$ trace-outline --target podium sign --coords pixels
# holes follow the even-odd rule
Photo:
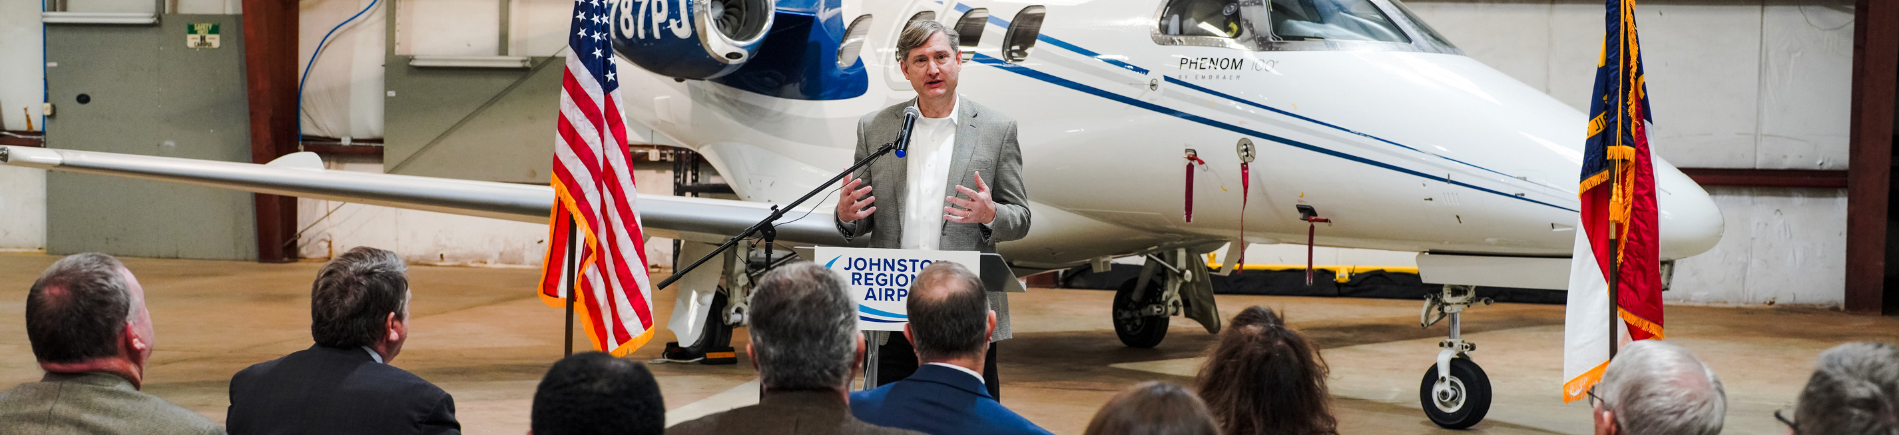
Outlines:
[[[907,322],[906,300],[917,275],[929,264],[938,261],[951,261],[962,265],[974,273],[980,273],[980,253],[973,251],[948,251],[823,247],[818,247],[812,252],[818,263],[840,274],[858,306],[858,326],[862,331],[901,331]]]

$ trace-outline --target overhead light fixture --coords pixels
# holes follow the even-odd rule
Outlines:
[[[528,68],[531,60],[525,56],[415,56],[409,62],[410,66],[424,68]]]

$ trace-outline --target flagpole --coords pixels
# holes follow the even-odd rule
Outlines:
[[[1614,358],[1619,349],[1619,335],[1617,331],[1618,321],[1618,302],[1620,245],[1617,241],[1617,224],[1612,218],[1609,224],[1609,277],[1608,281],[1609,325],[1609,354],[1610,360]],[[1610,183],[1611,195],[1613,199],[1615,183],[1619,178],[1621,164],[1621,160],[1612,160],[1612,167]]]
[[[573,355],[573,327],[575,315],[574,310],[578,277],[575,270],[576,257],[574,237],[577,231],[576,224],[570,215],[567,233],[565,262],[566,278],[566,301],[564,355],[569,356]],[[566,213],[563,209],[560,213]]]

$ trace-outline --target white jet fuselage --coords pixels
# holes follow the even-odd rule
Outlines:
[[[1211,246],[1240,238],[1242,193],[1247,191],[1244,235],[1248,243],[1304,243],[1308,227],[1295,206],[1308,205],[1333,223],[1318,225],[1317,245],[1374,249],[1549,256],[1569,255],[1577,222],[1577,187],[1586,120],[1584,114],[1469,57],[1457,54],[1367,49],[1259,51],[1225,47],[1159,45],[1154,34],[1158,4],[1153,0],[1099,0],[1071,2],[935,1],[878,1],[845,5],[845,18],[871,13],[875,17],[861,58],[871,76],[868,94],[840,101],[804,101],[763,96],[704,81],[680,82],[626,65],[622,89],[629,118],[705,155],[743,200],[782,203],[794,199],[850,165],[858,117],[916,96],[894,65],[895,38],[909,17],[927,10],[949,24],[971,7],[988,9],[992,17],[961,77],[958,93],[1017,119],[1033,222],[1029,237],[998,246],[1020,268],[1055,268],[1158,246]],[[1706,192],[1667,162],[1655,158],[1664,259],[1680,258],[1707,251],[1720,239],[1723,218]],[[1039,40],[1026,61],[1004,62],[1000,47],[1010,18],[1030,4],[1047,5]],[[1243,189],[1236,143],[1244,137],[1257,146],[1248,189]],[[1186,187],[1187,147],[1207,163]],[[1194,189],[1193,221],[1184,221],[1185,189]]]

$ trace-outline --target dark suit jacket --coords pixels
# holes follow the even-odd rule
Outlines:
[[[124,378],[113,374],[95,372],[76,374],[49,373],[39,382],[24,383],[0,393],[0,434],[35,434],[44,435],[79,434],[223,434],[224,430],[207,418],[157,397],[140,391]]]
[[[452,397],[440,388],[402,369],[377,362],[362,348],[343,349],[314,346],[279,359],[257,364],[239,372],[231,381],[227,428],[234,434],[460,434]]]
[[[667,435],[733,435],[737,434],[840,435],[924,435],[916,432],[873,425],[852,417],[849,407],[833,392],[792,391],[769,393],[762,397],[759,404],[730,410],[681,423],[667,429]]]
[[[1043,429],[1004,407],[990,396],[982,382],[969,374],[955,369],[925,364],[907,379],[870,390],[852,393],[850,403],[853,415],[869,423],[919,431],[935,435],[990,434],[1050,434]]]

